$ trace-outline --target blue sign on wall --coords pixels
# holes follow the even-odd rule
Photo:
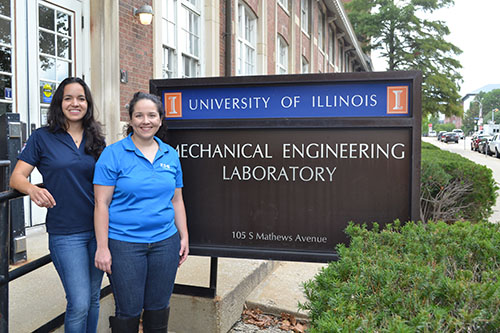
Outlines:
[[[190,88],[162,90],[161,94],[167,118],[180,119],[234,119],[291,118],[346,117],[410,117],[410,84],[382,83],[321,84],[244,87]]]

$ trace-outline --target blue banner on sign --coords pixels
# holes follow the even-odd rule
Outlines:
[[[228,87],[188,88],[163,90],[161,94],[167,118],[188,119],[243,119],[278,118],[357,117],[411,117],[410,104],[410,89],[409,84],[400,84],[388,83],[346,84],[321,84],[248,87]]]

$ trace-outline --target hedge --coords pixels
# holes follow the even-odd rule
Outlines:
[[[451,222],[458,220],[467,220],[475,222],[487,219],[492,213],[492,208],[496,201],[498,187],[492,175],[492,171],[485,166],[479,165],[457,154],[441,150],[433,145],[423,142],[422,146],[421,173],[421,220],[426,221],[430,219]]]
[[[310,312],[311,324],[310,332],[498,332],[500,327],[500,229],[499,224],[460,222],[451,225],[444,222],[408,223],[401,227],[397,221],[380,232],[376,223],[371,231],[364,226],[350,224],[345,231],[351,240],[349,248],[343,245],[338,246],[340,261],[332,262],[317,275],[315,279],[304,284],[307,302],[299,307]]]

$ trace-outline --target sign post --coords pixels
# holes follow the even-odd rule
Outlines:
[[[337,259],[336,246],[347,241],[344,231],[349,222],[386,224],[398,219],[404,221],[420,219],[420,205],[421,72],[396,72],[392,73],[356,73],[151,80],[150,91],[161,97],[166,113],[168,128],[167,142],[178,150],[184,173],[184,198],[187,210],[191,253],[205,256],[326,262]]]

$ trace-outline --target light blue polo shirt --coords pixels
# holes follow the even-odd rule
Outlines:
[[[122,241],[138,243],[151,243],[163,240],[178,232],[174,222],[174,210],[172,200],[176,188],[183,187],[181,166],[177,152],[171,147],[155,137],[159,148],[152,164],[135,146],[129,134],[129,136],[105,148],[95,166],[94,183],[98,185],[115,186],[109,209],[109,238]]]

